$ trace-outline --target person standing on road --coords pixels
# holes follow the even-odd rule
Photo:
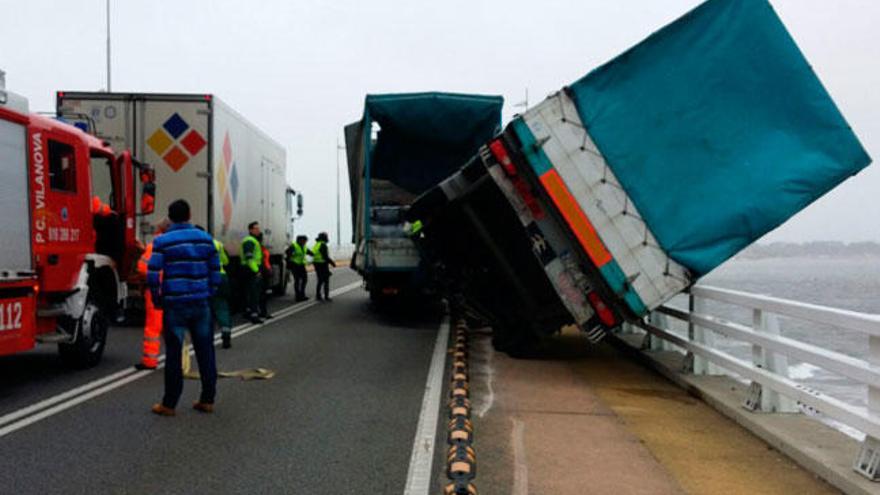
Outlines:
[[[212,299],[212,308],[214,317],[220,330],[223,348],[228,350],[231,346],[231,319],[229,307],[230,288],[226,268],[229,264],[229,259],[223,243],[217,239],[212,239],[218,255],[220,266],[220,283],[216,293]]]
[[[222,346],[225,350],[231,348],[231,316],[229,306],[230,288],[226,268],[229,264],[229,260],[228,255],[222,242],[217,239],[212,239],[217,252],[220,264],[220,284],[211,301],[212,314],[221,334]],[[201,225],[194,226],[200,231],[207,232]]]
[[[271,287],[271,283],[273,279],[272,274],[272,268],[269,251],[263,243],[263,235],[261,232],[257,238],[260,243],[260,248],[262,253],[261,278],[262,282],[260,286],[259,311],[259,315],[261,319],[270,319],[274,317],[268,312],[268,292]]]
[[[141,361],[134,366],[140,370],[157,368],[160,351],[160,341],[162,330],[162,324],[163,314],[161,309],[156,307],[153,303],[151,291],[147,289],[144,293],[144,330],[143,351]],[[146,246],[137,264],[137,271],[146,281],[148,270],[148,263],[153,251],[153,244],[151,240]],[[162,234],[167,229],[169,222],[164,219],[156,228],[154,232],[154,237]]]
[[[320,300],[331,301],[329,294],[330,266],[336,267],[335,262],[330,258],[329,253],[328,244],[329,240],[326,232],[321,232],[316,238],[316,242],[310,250],[317,278],[316,296],[316,300]]]
[[[147,278],[154,304],[164,310],[163,329],[166,351],[165,376],[165,392],[162,401],[152,406],[152,412],[164,416],[173,416],[183,388],[183,376],[181,366],[182,351],[185,334],[189,330],[199,369],[202,389],[200,399],[193,404],[193,408],[204,413],[213,413],[217,376],[213,340],[213,329],[210,300],[220,283],[220,264],[218,254],[210,235],[197,229],[190,224],[190,206],[185,200],[179,199],[169,205],[168,216],[172,223],[166,232],[153,240],[153,252],[148,264]]]
[[[307,270],[306,270],[308,250],[307,245],[308,236],[298,235],[287,251],[288,267],[293,275],[294,283],[295,301],[299,302],[309,300],[305,292],[307,284]]]
[[[263,260],[263,253],[261,244],[259,240],[261,236],[260,225],[255,221],[248,225],[248,234],[241,242],[241,262],[243,266],[244,289],[245,293],[246,317],[254,324],[263,323],[259,317],[260,301],[263,283],[261,275]]]

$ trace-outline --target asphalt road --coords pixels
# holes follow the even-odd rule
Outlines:
[[[402,493],[430,360],[440,319],[438,312],[425,309],[395,316],[374,312],[364,291],[357,287],[328,303],[317,304],[234,339],[232,350],[217,350],[220,371],[259,367],[274,369],[276,377],[267,381],[220,380],[215,414],[199,414],[187,406],[198,397],[198,381],[187,381],[177,416],[170,419],[149,414],[148,407],[162,395],[162,372],[154,372],[0,437],[0,493],[213,493],[288,493],[331,494]],[[138,359],[140,332],[135,328],[114,329],[104,363],[92,370],[73,372],[59,367],[51,350],[41,350],[0,360],[0,416],[126,368]],[[358,278],[344,268],[333,277],[334,287],[349,285]],[[291,304],[288,298],[275,301],[275,312]]]

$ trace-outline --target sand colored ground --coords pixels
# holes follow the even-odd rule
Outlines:
[[[552,342],[540,359],[515,360],[499,353],[492,353],[486,337],[477,337],[473,346],[472,382],[475,410],[486,412],[475,419],[478,459],[477,485],[481,494],[654,494],[677,493],[704,494],[827,494],[839,493],[757,438],[652,371],[640,366],[607,345],[589,346],[580,335],[565,334]]]

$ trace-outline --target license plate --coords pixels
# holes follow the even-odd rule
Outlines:
[[[20,330],[25,327],[27,321],[26,318],[31,305],[31,297],[22,297],[20,298],[13,298],[0,300],[0,332]]]

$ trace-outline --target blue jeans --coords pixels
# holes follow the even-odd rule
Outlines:
[[[206,403],[213,403],[215,398],[217,375],[213,339],[213,328],[211,312],[208,300],[204,300],[164,307],[163,333],[166,349],[165,374],[165,394],[161,403],[167,407],[175,409],[183,389],[182,359],[182,349],[186,330],[190,332],[193,346],[198,364],[202,387],[200,401]]]

